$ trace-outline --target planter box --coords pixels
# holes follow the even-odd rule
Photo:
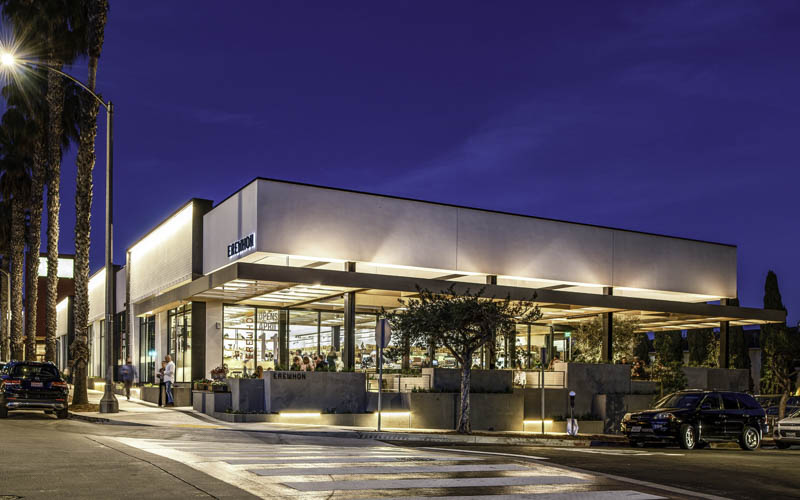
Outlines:
[[[178,386],[173,388],[174,402],[175,406],[192,406],[192,391],[190,386]],[[145,401],[158,404],[159,386],[153,386],[151,387],[141,387],[141,399]],[[162,393],[162,403],[166,404],[166,395]]]
[[[250,382],[264,382],[264,411],[278,413],[283,411],[347,413],[364,413],[366,409],[366,377],[364,373],[348,372],[319,372],[271,371],[265,373],[265,380],[250,380]],[[261,410],[262,408],[239,408],[243,410],[256,409]]]
[[[264,379],[241,379],[231,378],[227,380],[231,395],[232,409],[242,411],[253,411],[264,412],[266,407],[265,400]]]

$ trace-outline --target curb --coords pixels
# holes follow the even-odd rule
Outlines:
[[[69,420],[78,420],[90,423],[97,424],[121,425],[132,426],[149,426],[146,424],[142,424],[138,423],[114,420],[109,419],[101,417],[95,417],[81,414],[77,413],[69,412]]]

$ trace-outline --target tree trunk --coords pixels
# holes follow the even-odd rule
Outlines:
[[[62,119],[64,100],[64,78],[54,72],[48,72],[48,81],[47,100],[49,109],[48,128],[48,150],[47,154],[49,170],[47,180],[47,246],[48,250],[47,261],[47,289],[45,319],[45,328],[46,336],[54,336],[57,328],[58,275],[59,235],[60,193],[61,140],[63,133]],[[58,60],[50,60],[51,65],[60,70],[62,65]]]
[[[402,370],[410,370],[410,355],[411,347],[409,338],[405,338],[402,342],[403,349],[402,362]]]
[[[92,179],[95,162],[95,139],[97,131],[97,119],[99,104],[93,99],[90,104],[84,108],[81,118],[80,138],[77,159],[75,244],[74,275],[74,322],[75,336],[70,349],[74,389],[73,394],[73,404],[87,402],[87,368],[89,360],[88,339],[88,326],[89,306],[88,293],[89,271],[89,256],[91,237],[91,214],[93,183]]]
[[[9,324],[7,319],[11,312],[8,307],[8,301],[10,292],[6,275],[0,272],[0,360],[8,360],[10,357],[10,348],[9,344],[10,338]],[[4,268],[8,259],[7,257],[2,264]],[[10,272],[10,268],[6,270]]]
[[[460,403],[458,423],[456,431],[463,434],[467,434],[471,433],[470,411],[470,396],[471,374],[471,367],[469,362],[463,362],[462,369]],[[471,353],[463,358],[466,360],[471,359]]]
[[[779,404],[778,415],[778,420],[782,420],[785,416],[787,403],[789,398],[791,394],[788,390],[784,390],[782,393]],[[791,381],[786,381],[789,383],[785,386],[787,389],[791,387]]]
[[[24,353],[23,338],[23,299],[22,295],[24,266],[24,248],[25,244],[24,231],[24,219],[25,215],[22,200],[18,197],[13,197],[11,201],[11,254],[12,259],[11,270],[12,318],[11,347],[11,360],[23,360]]]
[[[41,240],[41,223],[43,208],[43,200],[45,168],[45,156],[46,147],[44,133],[35,144],[31,197],[30,218],[27,237],[28,242],[27,283],[27,313],[26,333],[27,337],[26,348],[26,359],[35,359],[36,353],[36,342],[38,303],[38,291],[39,259]],[[55,361],[55,345],[51,353],[47,344],[49,331],[46,331],[46,361]],[[53,341],[55,341],[55,331],[53,331]]]

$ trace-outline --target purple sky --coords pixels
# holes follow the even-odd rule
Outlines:
[[[465,2],[298,2],[129,2],[112,0],[98,87],[116,103],[116,261],[123,262],[125,248],[191,196],[220,201],[257,175],[735,244],[739,252],[739,292],[743,305],[761,307],[766,270],[776,270],[791,324],[800,320],[800,286],[798,213],[800,105],[800,6],[795,2]],[[104,155],[101,122],[94,219],[93,269],[102,265]],[[68,157],[63,180],[62,252],[72,252],[74,165]],[[76,65],[71,71],[84,79],[85,66]]]

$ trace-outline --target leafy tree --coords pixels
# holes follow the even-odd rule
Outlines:
[[[596,317],[590,320],[580,324],[572,331],[572,339],[576,350],[573,358],[578,362],[600,363],[603,334],[603,325],[600,317]],[[616,313],[613,317],[613,331],[612,346],[616,358],[628,357],[632,358],[637,344],[640,340],[639,323],[637,318]]]
[[[676,363],[683,364],[682,336],[680,331],[662,331],[660,332],[655,332],[654,344],[657,360],[663,365],[668,365],[671,363]]]
[[[408,339],[415,345],[426,348],[432,344],[444,346],[455,358],[461,367],[461,391],[457,432],[462,433],[471,433],[470,410],[470,382],[473,354],[482,347],[492,342],[497,334],[505,335],[514,330],[517,323],[532,323],[541,317],[541,311],[532,301],[535,297],[525,301],[513,301],[508,297],[501,299],[484,296],[484,288],[473,294],[469,289],[457,295],[454,284],[447,289],[440,292],[419,289],[417,298],[398,300],[405,307],[384,315],[391,321],[393,331]]]
[[[743,327],[731,327],[729,334],[729,362],[731,367],[738,369],[750,369],[751,365],[748,347]]]
[[[793,392],[797,375],[795,366],[800,365],[800,333],[791,331],[787,328],[785,323],[762,325],[761,332],[762,364],[762,393],[781,394],[779,409],[779,418],[784,418],[786,403]],[[764,309],[787,310],[783,304],[776,274],[770,270],[767,275],[765,282]]]
[[[647,333],[643,332],[636,334],[636,341],[633,352],[634,357],[638,357],[641,361],[642,360],[648,365],[650,361],[649,357],[651,348],[649,339]]]
[[[675,392],[683,390],[687,387],[688,381],[682,368],[682,364],[678,362],[671,362],[666,364],[657,363],[652,372],[652,379],[660,381],[660,397]]]
[[[709,345],[713,336],[713,329],[696,329],[687,331],[687,338],[689,354],[689,366],[702,366],[706,364],[709,356]]]

